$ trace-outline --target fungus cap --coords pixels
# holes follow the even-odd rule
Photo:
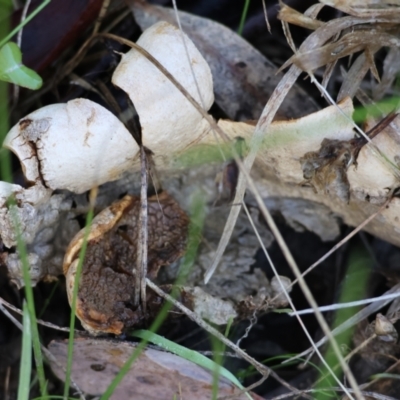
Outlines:
[[[20,160],[26,178],[30,183],[41,184],[53,190],[60,189],[67,189],[76,193],[81,193],[106,182],[118,179],[122,173],[130,168],[138,152],[139,148],[131,135],[119,119],[101,105],[86,99],[79,98],[62,104],[48,105],[30,114],[18,122],[9,132],[4,141],[3,146],[14,152]]]
[[[156,155],[163,155],[167,152],[182,150],[208,130],[208,124],[194,107],[166,76],[144,56],[134,49],[132,49],[123,56],[113,75],[112,81],[129,95],[138,113],[142,129],[142,142]],[[206,111],[210,108],[214,100],[212,74],[208,64],[189,37],[174,26],[166,22],[162,21],[147,28],[136,43],[146,50],[162,64]],[[192,70],[196,78],[198,87],[193,77]],[[183,43],[184,38],[187,52]],[[201,94],[200,99],[198,88]],[[187,53],[190,59],[189,63]]]

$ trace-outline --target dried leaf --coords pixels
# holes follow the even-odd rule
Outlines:
[[[379,3],[375,0],[320,0],[320,2],[326,5],[336,8],[336,9],[355,17],[368,18],[373,18],[386,19],[385,23],[386,22],[391,22],[400,21],[400,8],[393,6],[386,6],[385,8],[385,1],[379,0]],[[393,4],[396,2],[394,1],[387,1],[386,3]]]
[[[352,32],[345,35],[336,42],[327,44],[321,47],[308,51],[300,51],[289,60],[304,71],[311,71],[327,64],[331,63],[340,58],[351,55],[359,51],[372,47],[400,47],[400,39],[397,37],[388,33],[377,31],[371,29]]]
[[[365,53],[368,65],[369,65],[371,72],[377,81],[380,82],[379,72],[378,71],[375,63],[374,56],[375,51],[372,50],[371,47],[367,47],[365,51]]]
[[[304,28],[313,30],[317,29],[323,25],[324,25],[324,22],[309,17],[301,13],[281,2],[280,5],[280,9],[278,15],[279,19],[288,23],[303,27]]]
[[[400,70],[400,48],[390,48],[385,58],[383,65],[383,72],[382,76],[381,81],[373,90],[373,97],[375,101],[382,99],[385,94],[389,91]]]
[[[191,362],[170,353],[148,348],[143,351],[113,393],[109,399],[124,400],[178,399],[209,400],[212,396],[214,374]],[[126,342],[83,338],[75,339],[71,377],[86,394],[94,396],[101,396],[105,391],[121,368],[136,348],[136,344]],[[49,348],[59,365],[51,361],[51,368],[59,379],[65,380],[65,373],[59,366],[65,367],[67,363],[67,357],[68,345],[67,341],[54,341],[49,344]],[[236,394],[235,399],[247,399],[246,394],[238,394],[238,389],[225,378],[220,377],[218,383],[218,395],[222,397]],[[259,399],[257,395],[252,394],[252,398]]]
[[[358,56],[347,73],[343,72],[344,78],[342,85],[341,85],[337,99],[338,102],[347,97],[353,98],[357,92],[359,88],[362,81],[369,69],[369,66],[366,60],[365,52],[364,52]]]

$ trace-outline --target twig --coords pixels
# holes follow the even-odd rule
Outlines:
[[[139,236],[137,248],[137,254],[138,262],[136,266],[135,281],[135,292],[134,297],[136,306],[139,304],[139,291],[144,314],[146,311],[146,282],[148,258],[148,208],[147,191],[148,185],[147,162],[147,158],[145,149],[143,145],[140,146],[141,170],[141,194],[140,203],[141,205],[139,219]]]
[[[393,299],[400,297],[400,293],[392,293],[394,294],[389,294],[371,298],[355,301],[343,303],[338,303],[330,305],[318,307],[319,312],[324,312],[353,307],[367,304],[377,302],[382,300]],[[314,313],[314,310],[309,308],[287,314],[290,316],[309,314]]]
[[[184,48],[189,65],[191,73],[192,76],[195,83],[196,88],[200,101],[202,108],[205,109],[205,105],[204,101],[197,78],[196,78],[191,60],[187,46],[184,33],[182,28],[181,23],[179,16],[176,0],[172,0],[174,10],[179,29],[181,33],[181,37]]]
[[[246,393],[248,393],[252,390],[256,388],[262,384],[267,378],[266,376],[262,376],[261,379],[251,385],[247,387],[243,390],[236,390],[234,394],[226,396],[220,397],[218,397],[218,400],[230,400],[230,399],[234,400],[238,398],[240,396]]]
[[[70,330],[69,328],[65,327],[60,327],[56,325],[49,322],[44,321],[40,319],[37,319],[37,322],[42,325],[50,328],[53,329],[65,332],[69,332]],[[0,303],[20,315],[24,314],[23,313],[20,309],[7,302],[7,301],[0,297]],[[75,332],[79,333],[82,331],[77,331]]]
[[[110,4],[110,0],[103,0],[103,3],[96,21],[93,29],[92,36],[96,35],[98,32],[105,16],[107,12],[108,8]]]

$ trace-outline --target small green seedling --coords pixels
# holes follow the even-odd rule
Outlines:
[[[39,89],[42,85],[43,82],[41,77],[35,72],[22,64],[22,53],[18,46],[12,42],[7,42],[0,50],[0,80],[30,89],[35,90]]]

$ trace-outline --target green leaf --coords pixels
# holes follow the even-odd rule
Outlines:
[[[373,374],[370,378],[371,380],[380,379],[395,379],[399,380],[400,379],[400,375],[396,374],[388,373],[379,373],[374,375]]]
[[[290,313],[294,311],[290,308],[283,308],[281,309],[273,309],[271,310],[272,312],[280,314],[289,313]]]
[[[7,42],[0,50],[0,80],[15,84],[33,90],[39,89],[43,84],[41,77],[35,72],[22,64],[22,54],[18,46],[12,42]]]
[[[31,375],[32,359],[32,342],[31,321],[27,305],[24,301],[23,308],[23,326],[22,347],[22,351],[20,365],[19,385],[18,390],[18,400],[29,400],[30,384]]]

